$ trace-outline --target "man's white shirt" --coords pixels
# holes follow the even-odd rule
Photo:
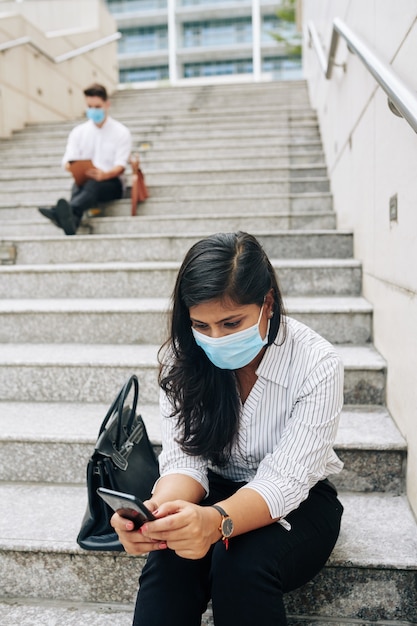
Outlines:
[[[108,171],[112,169],[116,166],[126,167],[129,161],[132,147],[132,143],[131,134],[128,128],[113,118],[108,116],[103,126],[99,128],[91,119],[77,126],[71,131],[69,135],[65,152],[62,162],[63,167],[68,161],[91,159],[95,167],[104,171]]]

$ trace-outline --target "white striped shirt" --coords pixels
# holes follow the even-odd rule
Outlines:
[[[232,481],[247,481],[245,488],[253,489],[263,497],[267,504],[272,518],[283,518],[307,498],[310,489],[321,479],[341,471],[343,464],[332,449],[343,403],[343,364],[333,346],[304,324],[288,317],[283,318],[276,342],[268,347],[256,373],[258,378],[241,409],[238,436],[234,444],[229,464],[223,468],[212,467],[204,458],[185,454],[175,440],[178,435],[175,418],[170,418],[171,406],[165,395],[161,393],[162,433],[163,450],[159,458],[161,476],[174,473],[186,474],[200,483],[208,494],[209,488],[207,473],[208,468]],[[283,326],[287,334],[283,340]]]

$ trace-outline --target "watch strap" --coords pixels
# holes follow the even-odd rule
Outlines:
[[[221,515],[223,517],[229,517],[229,515],[225,512],[223,508],[216,504],[212,505],[211,506],[211,507],[216,509]]]
[[[216,509],[220,514],[222,516],[222,520],[220,525],[218,529],[221,533],[222,535],[221,539],[225,546],[226,550],[228,549],[229,541],[229,537],[225,536],[223,530],[223,521],[228,518],[230,517],[220,505],[214,504],[215,505],[210,505],[211,507]]]

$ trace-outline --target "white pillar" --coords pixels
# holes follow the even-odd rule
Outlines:
[[[169,79],[171,84],[176,84],[178,78],[177,65],[177,41],[176,10],[176,0],[168,0],[168,36],[169,58]]]
[[[252,36],[253,44],[252,49],[253,71],[253,77],[256,82],[260,81],[262,68],[261,63],[261,23],[260,0],[252,0]]]

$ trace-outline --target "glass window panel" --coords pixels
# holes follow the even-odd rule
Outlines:
[[[134,12],[147,11],[158,9],[162,9],[167,8],[167,0],[106,0],[109,10],[113,14]]]
[[[155,67],[135,68],[128,68],[120,70],[120,83],[137,82],[151,81],[160,80],[164,80],[169,78],[169,71],[168,66],[153,66]]]
[[[180,0],[180,4],[183,6],[191,6],[195,5],[199,6],[203,5],[207,5],[224,4],[224,0]],[[242,0],[227,0],[228,5],[229,4],[242,4]],[[246,4],[251,4],[251,2],[247,1]]]
[[[244,59],[242,60],[236,60],[194,63],[188,63],[184,65],[184,78],[199,77],[204,77],[222,75],[228,75],[246,73],[252,73],[252,59]]]
[[[278,57],[267,57],[263,59],[262,66],[262,71],[267,72],[273,72],[276,78],[279,78],[283,80],[294,79],[302,79],[302,63],[300,58],[293,58],[282,56]]]
[[[183,24],[183,47],[206,47],[222,45],[230,45],[238,43],[251,43],[252,39],[252,33],[251,18],[244,18],[191,22]]]
[[[166,50],[168,47],[168,32],[166,26],[154,26],[154,27],[123,29],[121,30],[122,36],[118,43],[118,51],[120,54],[131,53],[136,53],[159,50]]]

